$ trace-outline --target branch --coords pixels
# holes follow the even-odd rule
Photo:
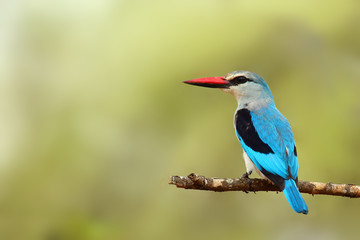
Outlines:
[[[171,176],[169,185],[170,184],[174,185],[179,188],[214,191],[218,192],[229,191],[243,191],[247,193],[249,192],[266,191],[274,191],[278,192],[282,190],[268,180],[264,179],[236,178],[207,178],[193,173],[186,177],[180,176]],[[354,198],[360,198],[360,186],[349,184],[339,184],[315,182],[298,181],[299,192],[315,195],[315,194],[330,195],[340,196]]]

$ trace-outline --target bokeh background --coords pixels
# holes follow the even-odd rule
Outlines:
[[[246,194],[242,192],[218,193],[177,189],[168,184],[170,175],[186,175],[192,172],[213,177],[239,177],[245,170],[241,148],[234,134],[233,119],[236,102],[232,97],[218,90],[193,87],[180,82],[193,78],[222,75],[235,70],[250,70],[262,75],[271,87],[278,107],[291,123],[296,139],[300,164],[299,179],[327,182],[360,184],[360,100],[360,4],[358,0],[324,1],[156,0],[118,0],[6,1],[0,3],[0,239],[89,240],[135,239],[358,239],[360,216],[360,200],[339,197],[303,195],[309,207],[309,216],[294,213],[282,194],[270,193]]]

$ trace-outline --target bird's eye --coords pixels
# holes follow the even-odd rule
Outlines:
[[[252,80],[247,78],[244,76],[240,76],[236,77],[230,81],[232,85],[237,86],[235,85],[243,84],[247,82],[252,81]]]

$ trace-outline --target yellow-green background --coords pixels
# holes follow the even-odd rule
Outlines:
[[[303,195],[309,207],[309,216],[294,213],[282,194],[270,193],[246,194],[242,192],[217,193],[177,189],[167,184],[170,175],[186,175],[192,172],[208,176],[239,177],[245,171],[241,148],[235,136],[232,123],[236,102],[232,97],[217,90],[188,86],[180,82],[193,78],[222,75],[235,70],[251,70],[263,76],[272,90],[278,107],[291,123],[296,139],[300,165],[299,175],[302,180],[360,184],[360,100],[360,4],[358,0],[327,1],[156,0],[52,1],[14,1],[0,2],[0,239],[82,240],[137,239],[358,239],[360,219],[360,200],[339,197]]]

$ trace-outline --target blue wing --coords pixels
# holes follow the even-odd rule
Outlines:
[[[284,180],[291,178],[295,180],[298,174],[298,163],[296,153],[296,149],[293,134],[290,125],[284,116],[277,110],[275,106],[267,106],[256,111],[250,111],[247,109],[241,109],[237,111],[235,120],[236,132],[239,139],[244,150],[260,171],[271,180],[280,187],[284,187]]]

